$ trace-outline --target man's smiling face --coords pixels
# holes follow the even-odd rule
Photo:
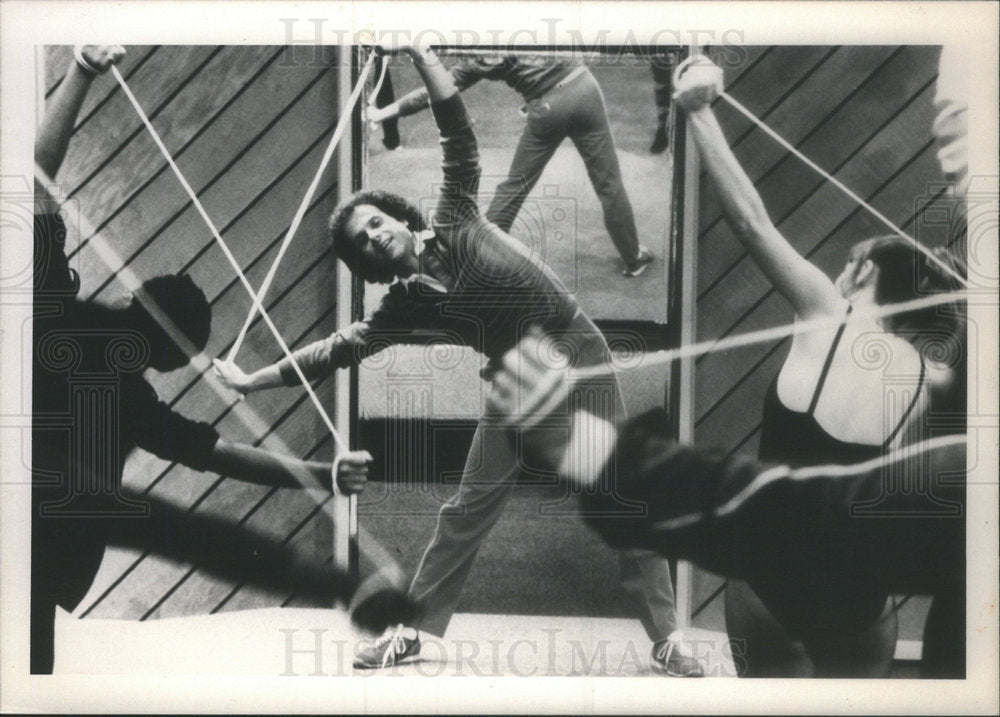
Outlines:
[[[353,240],[358,251],[359,263],[363,268],[365,280],[374,283],[389,283],[397,277],[411,276],[418,268],[414,236],[407,223],[401,222],[372,205],[362,204],[355,207],[346,227],[347,233]]]

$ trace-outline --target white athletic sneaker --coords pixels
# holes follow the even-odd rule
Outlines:
[[[394,627],[388,627],[383,635],[363,648],[354,660],[353,666],[358,669],[377,669],[389,667],[399,663],[405,659],[419,654],[420,648],[419,633],[415,639],[409,639],[403,635],[404,625],[400,624]]]
[[[704,669],[700,662],[688,653],[681,634],[678,630],[665,639],[654,644],[651,657],[651,669],[658,673],[673,677],[704,677]]]

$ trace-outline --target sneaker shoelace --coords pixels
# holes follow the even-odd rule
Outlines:
[[[656,655],[657,660],[667,664],[676,646],[675,642],[671,640],[668,640],[661,645],[658,649]]]
[[[383,669],[389,665],[394,656],[403,654],[406,648],[405,639],[402,633],[404,628],[404,624],[399,624],[394,628],[390,628],[380,637],[375,642],[373,646],[376,650],[385,646],[386,648],[383,653],[382,664]]]

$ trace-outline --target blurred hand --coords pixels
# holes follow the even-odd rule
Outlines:
[[[386,108],[377,108],[374,103],[369,103],[366,108],[365,113],[365,119],[373,129],[386,118],[387,114]]]
[[[616,442],[617,432],[612,423],[582,409],[569,413],[569,394],[571,386],[565,375],[569,361],[553,340],[537,330],[532,330],[519,342],[518,346],[505,354],[501,369],[493,378],[493,389],[487,399],[487,416],[512,429],[520,429],[521,445],[533,463],[550,470],[554,470],[574,484],[588,486],[597,480]]]
[[[558,470],[562,464],[570,437],[569,418],[567,411],[569,388],[565,373],[568,360],[552,340],[536,330],[532,330],[519,342],[518,346],[505,354],[501,369],[493,377],[493,389],[487,397],[487,419],[520,432],[521,440],[520,444],[533,465],[552,470]]]
[[[85,61],[94,69],[102,74],[108,71],[113,64],[117,64],[125,55],[126,51],[124,47],[120,45],[84,45],[80,47],[80,52]]]
[[[493,377],[493,388],[487,399],[487,412],[501,423],[511,426],[533,426],[553,414],[564,415],[569,392],[565,371],[568,360],[552,340],[536,329],[531,329],[514,349],[509,350],[504,356],[501,369]]]
[[[354,495],[362,492],[367,484],[369,468],[374,459],[367,450],[347,452],[339,456],[339,461],[337,467],[337,484],[340,492],[346,495]]]
[[[675,71],[673,83],[674,89],[674,97],[684,110],[690,112],[699,109],[708,105],[718,97],[723,88],[723,71],[704,55],[697,55],[681,63]]]
[[[223,385],[242,394],[247,393],[251,388],[251,383],[249,375],[247,374],[234,363],[225,361],[220,359],[213,359],[214,373]]]

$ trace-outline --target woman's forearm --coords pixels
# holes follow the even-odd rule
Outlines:
[[[118,45],[86,45],[75,48],[74,57],[54,94],[46,104],[45,115],[38,130],[34,147],[34,158],[36,163],[49,177],[54,179],[65,157],[77,116],[95,76],[104,73],[125,55],[125,49]]]
[[[38,132],[34,146],[34,161],[51,178],[55,177],[66,155],[76,118],[93,81],[94,76],[83,71],[75,62],[71,62],[65,75],[47,105],[44,118]]]
[[[792,305],[798,315],[802,317],[840,310],[841,298],[829,278],[796,250],[775,227],[756,188],[732,151],[710,106],[706,105],[688,112],[689,126],[706,171],[715,185],[724,215],[738,238],[774,286]]]
[[[381,108],[369,108],[369,119],[379,123],[415,114],[425,109],[429,106],[427,89],[422,87],[412,91],[395,101]]]
[[[397,101],[380,108],[370,105],[367,111],[367,117],[370,122],[380,123],[401,117],[401,108],[400,101]]]
[[[711,108],[707,106],[688,114],[689,125],[698,148],[703,165],[716,187],[724,213],[741,240],[747,243],[753,242],[767,228],[773,226],[759,193],[733,153]]]

